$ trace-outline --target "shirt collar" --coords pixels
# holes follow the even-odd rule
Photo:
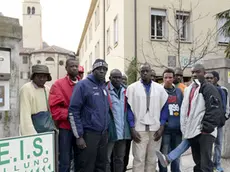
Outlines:
[[[68,74],[66,77],[68,81],[71,86],[76,84],[79,80],[77,76],[76,78],[76,81],[71,80]]]
[[[35,89],[44,88],[45,88],[45,86],[43,87],[38,87],[32,80],[31,83],[34,87]]]
[[[141,78],[141,83],[145,85],[151,85],[152,81],[151,80],[149,84],[145,84]]]
[[[110,90],[117,90],[112,84],[110,81]],[[121,84],[119,90],[123,87],[122,86]]]

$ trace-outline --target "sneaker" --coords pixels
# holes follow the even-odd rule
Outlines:
[[[157,154],[158,159],[163,167],[166,168],[169,164],[168,160],[167,160],[166,156],[159,151],[156,151],[156,156]]]

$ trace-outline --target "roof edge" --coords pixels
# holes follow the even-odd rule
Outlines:
[[[91,3],[88,13],[85,23],[83,31],[81,35],[81,38],[77,49],[77,53],[75,54],[79,55],[79,52],[83,42],[85,36],[89,25],[93,14],[95,8],[98,0],[92,0]]]

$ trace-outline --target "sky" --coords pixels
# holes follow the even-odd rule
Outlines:
[[[90,5],[91,0],[40,0],[42,8],[42,31],[43,41],[47,42],[50,45],[56,45],[75,52],[77,51],[78,44],[80,40],[84,25],[88,12]],[[0,12],[2,12],[4,16],[14,17],[15,18],[19,18],[21,26],[22,24],[22,2],[25,0],[0,0]]]

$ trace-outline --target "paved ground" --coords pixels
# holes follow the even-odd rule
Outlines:
[[[181,161],[181,172],[193,172],[193,168],[194,164],[192,157],[192,155],[190,154],[186,154],[182,156]],[[226,172],[230,172],[230,159],[226,160],[227,159],[222,159],[222,165],[225,171]],[[130,168],[132,167],[132,163],[131,162],[133,158],[134,157],[130,156],[130,162],[129,166]],[[128,170],[130,172],[133,170],[130,170],[132,169]]]

